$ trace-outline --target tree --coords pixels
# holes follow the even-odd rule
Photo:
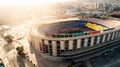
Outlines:
[[[20,54],[24,51],[24,50],[23,46],[18,46],[16,49],[19,55]]]

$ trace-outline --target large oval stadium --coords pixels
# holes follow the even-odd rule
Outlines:
[[[30,34],[31,36],[32,46],[34,46],[41,54],[44,58],[55,60],[71,60],[75,62],[77,62],[91,58],[102,54],[113,49],[120,47],[119,43],[120,37],[120,21],[116,20],[108,19],[88,18],[81,18],[83,19],[77,18],[73,18],[75,19],[68,19],[53,21],[50,23],[45,23],[38,25],[34,31]]]

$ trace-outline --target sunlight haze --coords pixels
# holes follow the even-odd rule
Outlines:
[[[70,1],[72,0],[0,0],[0,5],[33,5],[40,4],[53,3],[57,3]]]

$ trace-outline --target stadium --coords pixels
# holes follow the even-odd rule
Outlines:
[[[32,46],[35,47],[36,50],[40,52],[41,56],[43,56],[43,57],[51,60],[55,60],[59,61],[64,60],[71,60],[75,62],[77,62],[91,58],[102,54],[108,51],[110,51],[116,48],[120,47],[119,43],[120,39],[120,21],[116,20],[109,19],[91,18],[73,18],[71,19],[65,19],[54,21],[49,22],[51,23],[44,23],[37,26],[33,29],[32,30],[31,34],[30,34]]]

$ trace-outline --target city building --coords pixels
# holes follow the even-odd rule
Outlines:
[[[112,12],[112,16],[115,17],[120,18],[120,7],[116,7],[118,8],[114,8]]]
[[[52,60],[62,61],[63,60],[71,60],[75,62],[77,62],[91,58],[99,55],[107,51],[109,51],[116,48],[120,47],[118,44],[116,44],[120,39],[120,21],[116,20],[109,19],[87,18],[80,18],[82,19],[76,18],[72,18],[74,19],[66,19],[54,21],[52,21],[48,23],[44,23],[37,26],[33,29],[32,30],[31,34],[30,34],[32,46],[37,50],[40,52],[41,56],[42,56],[45,58]]]
[[[65,15],[71,16],[75,16],[79,14],[81,14],[79,13],[81,12],[76,9],[69,9],[68,11],[67,9]]]

